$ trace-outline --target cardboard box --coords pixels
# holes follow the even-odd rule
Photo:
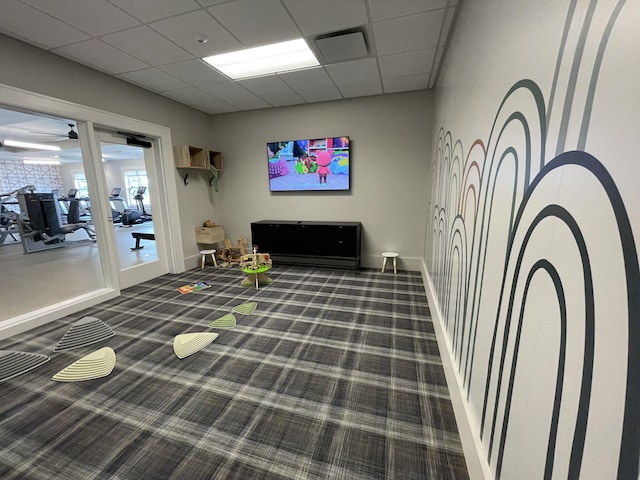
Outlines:
[[[195,230],[196,243],[207,244],[215,244],[224,241],[225,237],[225,233],[223,228],[221,225],[217,225],[213,227],[196,227]]]

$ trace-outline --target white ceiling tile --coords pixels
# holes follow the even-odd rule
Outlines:
[[[436,47],[445,11],[443,9],[420,14],[374,23],[374,30],[378,55],[385,55]]]
[[[196,11],[150,24],[149,26],[197,57],[204,57],[240,49],[244,46],[239,42],[205,11]],[[201,43],[196,39],[196,35],[204,35],[209,40],[205,43]]]
[[[377,21],[405,16],[432,10],[444,8],[447,6],[447,0],[395,0],[391,1],[387,0],[369,0],[370,9],[372,21]]]
[[[327,87],[323,87],[306,90],[301,90],[296,92],[301,96],[308,102],[312,103],[317,102],[341,99],[343,98],[339,90],[334,86],[329,86]]]
[[[286,84],[276,75],[267,75],[265,76],[252,78],[238,81],[238,84],[242,85],[245,88],[258,95],[260,95],[287,92],[291,92],[290,87]]]
[[[0,17],[0,31],[25,41],[47,49],[53,48],[90,38],[87,34],[48,15],[15,0],[4,0],[2,4],[2,13]]]
[[[264,108],[269,107],[269,104],[244,88],[234,82],[228,82],[224,83],[218,83],[210,85],[204,85],[199,88],[232,105],[236,106],[243,110],[247,109]]]
[[[184,88],[165,92],[162,94],[210,114],[222,113],[238,111],[238,108],[231,105],[195,87]]]
[[[325,67],[330,76],[337,85],[361,82],[374,81],[379,79],[379,74],[375,58],[366,58],[358,60],[330,65]]]
[[[292,91],[286,92],[281,92],[265,94],[261,95],[264,100],[273,106],[285,106],[301,104],[305,103],[305,100],[300,97],[299,95]]]
[[[186,82],[191,85],[196,86],[229,81],[229,79],[218,72],[200,59],[194,59],[158,67],[162,70]]]
[[[272,105],[268,103],[263,99],[252,94],[250,96],[234,98],[233,101],[227,99],[227,102],[237,107],[241,110],[249,110],[267,108],[271,107]]]
[[[383,90],[379,80],[374,81],[364,82],[343,85],[339,85],[338,88],[344,97],[348,98],[364,96],[378,95],[383,93]]]
[[[429,75],[411,75],[413,76],[399,77],[387,79],[383,79],[384,93],[390,93],[415,90],[426,89],[428,86]]]
[[[150,67],[147,64],[97,39],[89,40],[59,48],[54,50],[55,53],[75,60],[99,70],[114,74],[122,73]]]
[[[193,0],[108,0],[117,5],[131,15],[144,22],[150,22],[182,13],[199,9],[200,5]]]
[[[301,34],[283,7],[279,0],[262,0],[258,2],[250,0],[236,0],[236,1],[215,6],[207,10],[229,30],[229,32],[233,35],[247,47],[253,47],[300,38]]]
[[[155,91],[162,92],[190,86],[186,83],[156,68],[152,68],[126,73],[118,75],[118,77],[141,86]]]
[[[198,3],[204,7],[207,7],[219,4],[226,3],[233,0],[196,0]]]
[[[22,0],[22,1],[91,35],[103,35],[139,25],[140,22],[117,7],[103,0]]]
[[[221,99],[226,101],[230,99],[243,97],[244,96],[253,96],[253,94],[233,81],[228,81],[226,82],[200,86],[201,89]]]
[[[293,89],[296,90],[301,90],[315,88],[324,87],[333,85],[331,79],[322,67],[317,67],[298,71],[279,74],[279,77]]]
[[[368,22],[367,14],[364,0],[325,0],[321,1],[313,0],[283,0],[284,5],[289,11],[301,29],[305,36],[333,32],[347,29],[364,25]]]
[[[436,49],[427,49],[406,53],[383,56],[379,58],[380,70],[383,78],[390,78],[411,75],[422,74],[426,74],[431,71]]]
[[[105,36],[102,40],[121,50],[126,52],[137,58],[146,62],[152,66],[156,66],[168,64],[192,58],[192,56],[147,26],[139,27]]]

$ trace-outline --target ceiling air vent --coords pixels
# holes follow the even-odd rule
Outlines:
[[[328,64],[342,62],[367,57],[368,53],[367,45],[363,31],[359,30],[351,30],[347,31],[337,32],[320,36],[316,38],[315,43],[324,60],[324,64]]]

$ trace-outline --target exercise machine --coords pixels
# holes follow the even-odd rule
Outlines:
[[[121,187],[114,187],[111,192],[109,198],[109,202],[111,207],[112,217],[114,223],[120,223],[122,220],[122,216],[128,209],[125,199],[121,195]]]
[[[32,253],[38,251],[63,247],[70,244],[84,243],[88,241],[95,242],[95,233],[92,222],[80,220],[80,199],[69,198],[69,207],[65,224],[62,219],[62,214],[58,200],[52,193],[42,193],[28,192],[16,194],[19,202],[21,213],[18,219],[18,225],[24,253]],[[87,233],[88,239],[83,241],[65,242],[66,235],[81,229]]]
[[[19,220],[20,214],[14,210],[12,206],[19,206],[17,195],[21,193],[35,192],[35,186],[31,185],[28,185],[6,193],[0,193],[0,245],[3,245],[8,237],[11,237],[15,242],[19,241],[16,235],[19,235]]]
[[[143,186],[132,187],[130,191],[135,201],[138,208],[125,210],[121,218],[122,224],[128,226],[145,222],[152,221],[151,215],[146,212],[144,205],[144,195],[147,187]]]

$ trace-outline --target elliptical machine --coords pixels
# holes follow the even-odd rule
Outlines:
[[[149,221],[153,221],[151,215],[146,212],[144,205],[144,195],[147,187],[143,186],[132,187],[132,190],[136,189],[133,197],[136,202],[138,209],[127,209],[121,216],[122,225],[129,226]]]

